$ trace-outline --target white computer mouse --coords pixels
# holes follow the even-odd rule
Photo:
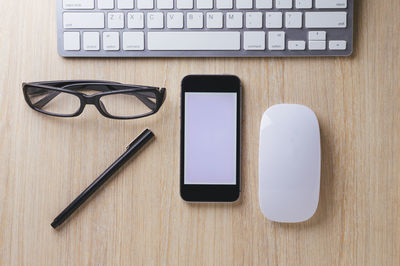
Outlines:
[[[313,111],[305,106],[293,104],[281,104],[270,107],[263,115],[260,128],[259,159],[259,201],[262,213],[270,220],[277,222],[293,223],[305,221],[312,217],[316,210],[319,202],[321,160],[320,135],[318,119]]]

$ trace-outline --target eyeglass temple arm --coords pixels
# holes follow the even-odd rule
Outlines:
[[[54,91],[52,92],[45,97],[40,100],[36,103],[33,105],[36,106],[38,108],[42,108],[57,96],[61,93],[57,91]]]
[[[136,97],[141,101],[149,108],[152,110],[154,110],[156,107],[156,103],[152,102],[149,98],[144,95],[139,94],[135,94]]]

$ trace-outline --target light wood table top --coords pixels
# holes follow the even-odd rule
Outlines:
[[[354,54],[348,58],[170,59],[65,59],[58,56],[56,48],[56,9],[54,0],[28,1],[4,1],[0,2],[0,138],[0,265],[388,265],[400,265],[400,33],[400,0],[370,0],[356,1]],[[237,204],[187,204],[179,197],[179,103],[180,81],[186,74],[234,74],[241,78],[244,86],[242,200]],[[280,103],[295,103],[307,105],[315,111],[320,121],[323,158],[320,201],[317,212],[311,220],[300,224],[278,224],[266,220],[259,209],[258,194],[258,135],[261,116],[268,107]],[[24,101],[21,86],[22,81],[58,80],[59,79],[97,79],[166,87],[169,94],[160,112],[148,118],[132,121],[117,121],[104,118],[92,107],[87,108],[82,116],[72,119],[62,119],[45,116],[31,110]],[[157,139],[126,167],[62,227],[56,231],[49,226],[53,218],[123,152],[125,146],[145,128],[153,129]]]

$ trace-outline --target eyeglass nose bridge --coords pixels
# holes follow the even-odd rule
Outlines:
[[[97,95],[84,95],[86,94],[82,95],[84,99],[85,103],[85,105],[94,105],[98,110],[98,111],[104,115],[112,116],[107,112],[107,111],[103,103],[99,100],[101,98]]]
[[[96,99],[96,95],[83,95],[84,99],[85,99],[85,103],[89,105],[96,105],[97,100]]]

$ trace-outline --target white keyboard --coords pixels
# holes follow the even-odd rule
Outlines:
[[[217,56],[232,57],[306,56],[346,56],[351,54],[353,37],[353,0],[57,0],[58,49],[60,56],[71,57],[213,57]]]

